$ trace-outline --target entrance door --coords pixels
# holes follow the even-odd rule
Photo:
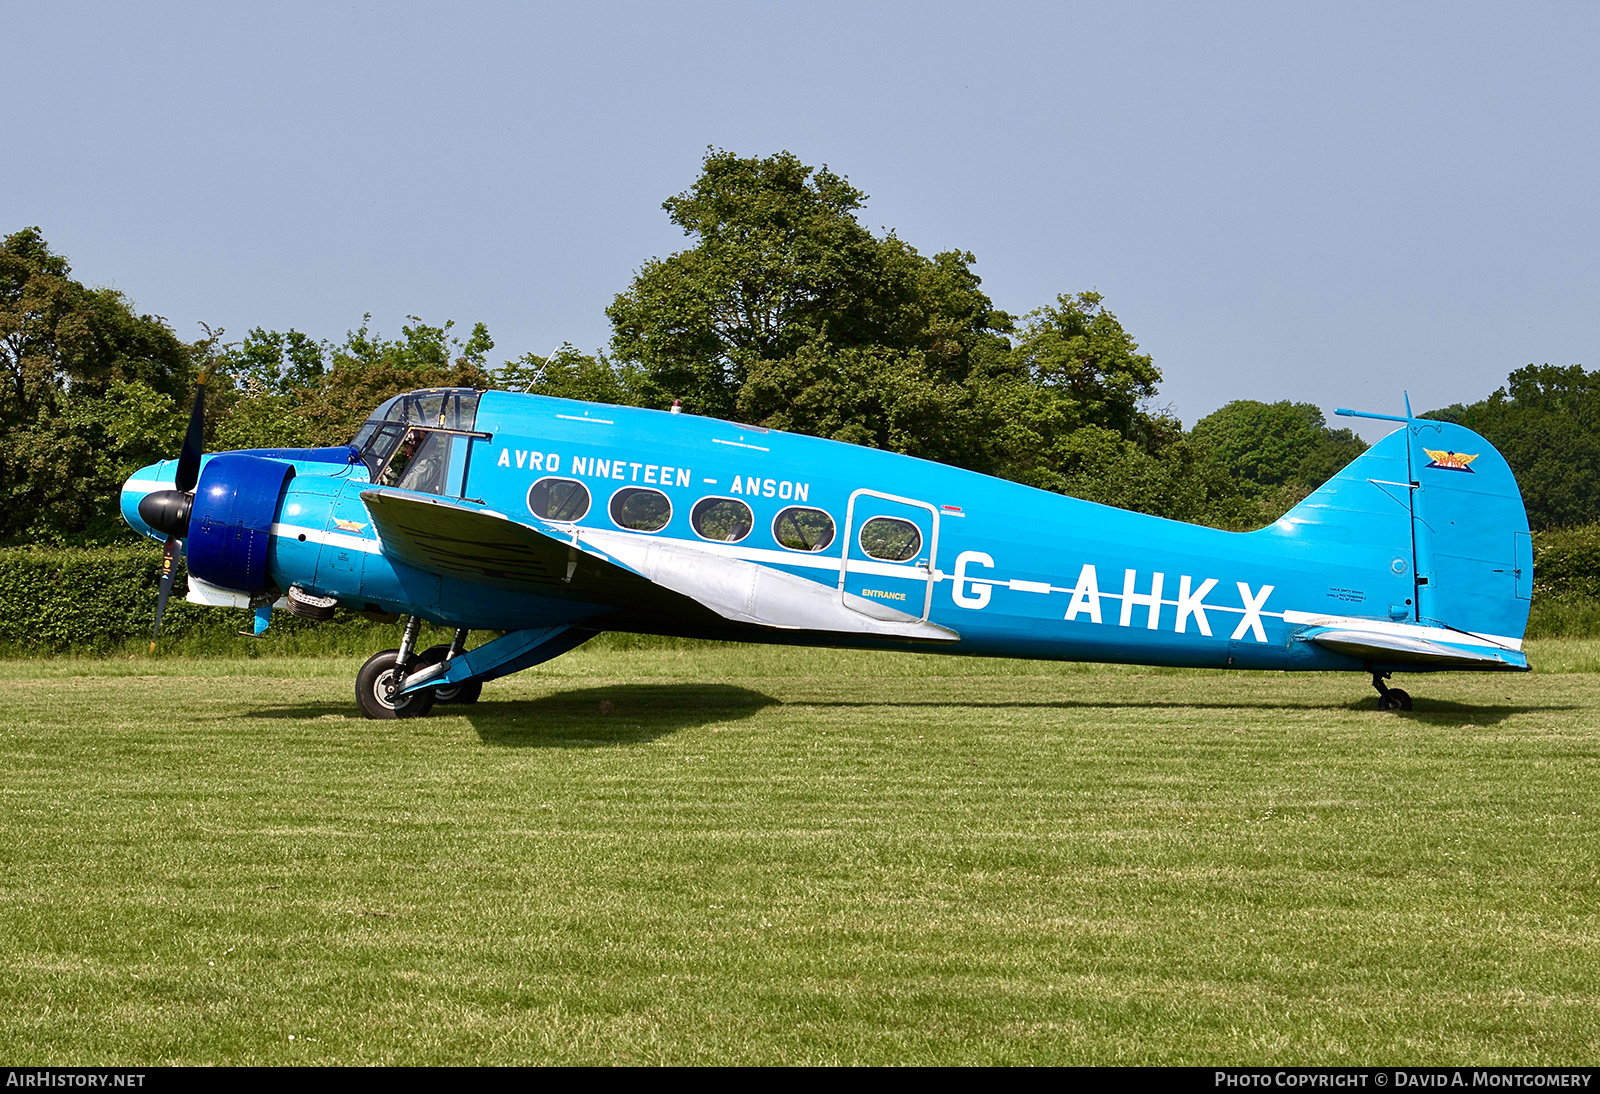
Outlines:
[[[862,488],[850,496],[846,517],[839,587],[844,604],[865,614],[868,609],[854,598],[858,597],[870,604],[882,605],[922,620],[928,619],[934,590],[939,523],[938,508],[928,503]]]

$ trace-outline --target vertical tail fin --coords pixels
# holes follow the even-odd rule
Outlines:
[[[1368,571],[1390,593],[1392,619],[1519,641],[1526,630],[1532,583],[1531,539],[1521,496],[1512,471],[1500,453],[1479,435],[1454,423],[1408,418],[1403,427],[1386,436],[1280,519],[1274,530],[1339,550],[1344,561]]]

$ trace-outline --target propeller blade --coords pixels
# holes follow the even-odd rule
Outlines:
[[[197,383],[195,397],[175,476],[175,488],[181,492],[192,492],[197,484],[203,447],[205,375],[202,371]]]
[[[154,653],[156,646],[156,639],[159,634],[162,618],[174,583],[175,571],[175,549],[180,541],[175,537],[169,537],[165,544],[158,597],[150,645],[150,652]]]
[[[197,380],[195,396],[175,474],[174,490],[154,491],[139,502],[140,516],[154,529],[168,533],[164,551],[158,596],[149,651],[154,654],[163,616],[175,579],[176,551],[180,544],[180,534],[186,534],[190,509],[198,480],[203,450],[205,374],[202,370]]]

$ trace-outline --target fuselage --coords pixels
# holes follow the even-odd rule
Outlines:
[[[577,530],[680,543],[704,553],[774,568],[829,588],[850,604],[868,603],[955,631],[957,641],[932,643],[837,635],[836,644],[904,647],[961,654],[1215,667],[1362,670],[1363,661],[1299,639],[1309,620],[1355,617],[1382,626],[1426,629],[1408,547],[1328,534],[1329,524],[1288,519],[1253,533],[1232,533],[1124,511],[901,455],[702,417],[490,391],[480,395],[475,418],[439,444],[428,467],[424,448],[397,487],[464,501],[557,536]],[[360,494],[373,489],[371,462],[292,461],[296,473],[283,486],[265,563],[276,588],[300,587],[353,608],[412,614],[461,628],[511,630],[564,623],[713,637],[716,628],[519,590],[501,589],[417,570],[385,554]],[[128,480],[123,512],[144,492],[171,481],[171,465],[158,463]],[[793,636],[729,628],[728,637],[787,642]],[[1519,649],[1520,633],[1495,640]],[[155,537],[132,511],[129,523]],[[1506,669],[1526,665],[1508,651]]]

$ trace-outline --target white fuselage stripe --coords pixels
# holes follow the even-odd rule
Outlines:
[[[376,539],[336,532],[329,532],[308,527],[284,523],[274,523],[271,527],[271,534],[278,536],[375,554],[382,553],[381,542]]]

